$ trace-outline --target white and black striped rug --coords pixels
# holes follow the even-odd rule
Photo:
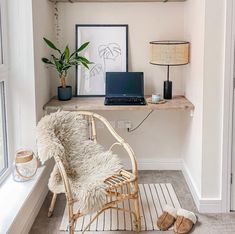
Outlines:
[[[159,230],[156,224],[157,219],[162,213],[163,207],[167,204],[171,205],[176,208],[180,208],[180,204],[175,192],[170,182],[165,184],[139,184],[140,201],[141,223],[142,231],[148,231]],[[134,229],[132,219],[132,217],[129,212],[118,211],[113,209],[109,209],[104,212],[94,221],[88,230],[93,232],[98,231],[133,231]],[[75,231],[79,232],[88,224],[92,217],[91,215],[87,215],[77,220]],[[65,210],[60,228],[61,233],[66,233],[68,230],[68,223],[67,208]],[[129,209],[133,206],[132,202],[126,201],[117,205],[122,208]]]

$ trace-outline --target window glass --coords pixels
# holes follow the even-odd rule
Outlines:
[[[8,165],[7,149],[6,124],[5,106],[5,101],[4,86],[4,82],[1,82],[0,85],[0,174],[2,174],[7,167]]]
[[[0,64],[3,64],[3,51],[2,36],[2,25],[1,12],[1,8],[0,10]]]

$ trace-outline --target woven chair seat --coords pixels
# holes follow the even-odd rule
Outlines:
[[[116,189],[123,186],[124,185],[134,182],[136,179],[136,177],[131,173],[125,170],[121,170],[118,174],[114,174],[114,175],[108,178],[103,182],[108,185],[110,190],[115,189]]]

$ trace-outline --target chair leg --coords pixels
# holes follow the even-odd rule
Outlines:
[[[75,223],[74,219],[70,219],[72,220],[69,220],[69,234],[74,234],[75,229],[74,225]]]
[[[56,201],[57,195],[56,193],[53,193],[53,195],[49,209],[48,213],[48,217],[51,217],[53,213]]]
[[[75,223],[76,219],[74,218],[73,209],[73,203],[70,203],[67,199],[67,208],[69,219],[69,234],[74,234],[75,230]]]
[[[139,200],[138,186],[138,182],[135,182],[134,185],[136,192],[137,190],[137,195],[135,199],[134,200],[134,209],[135,209],[134,211],[136,215],[135,226],[136,230],[134,231],[140,232],[141,230],[141,219],[140,215]]]
[[[141,230],[141,221],[139,207],[139,202],[138,198],[134,200],[134,205],[136,217],[135,224],[135,228],[137,232],[140,232]]]

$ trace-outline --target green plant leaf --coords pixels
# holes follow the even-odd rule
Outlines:
[[[79,56],[78,55],[77,59],[82,61],[88,64],[92,64],[89,60],[83,57]]]
[[[41,61],[47,64],[53,64],[50,60],[44,57],[40,60],[43,60]]]
[[[60,54],[61,52],[51,41],[44,37],[45,38],[43,38],[46,43],[48,46],[49,47],[59,52]]]
[[[63,71],[67,71],[71,66],[72,65],[67,65],[63,66]]]
[[[71,58],[75,55],[82,51],[83,50],[88,46],[90,42],[85,42],[87,43],[82,44],[75,52],[71,54],[70,58]]]
[[[70,61],[69,63],[71,66],[75,66],[81,64],[81,62],[77,60],[72,60],[74,61]]]
[[[53,60],[55,64],[57,70],[61,75],[63,71],[62,69],[62,66],[59,60],[53,55],[52,56]]]
[[[83,50],[88,46],[90,42],[86,42],[80,46],[77,51],[77,53],[81,52]]]
[[[82,65],[86,67],[88,69],[89,69],[88,65],[85,63],[81,61]]]
[[[65,50],[64,54],[65,52],[65,58],[68,64],[70,57],[70,51],[68,46],[66,46]]]
[[[69,46],[68,45],[66,46],[64,51],[63,52],[58,49],[51,41],[45,38],[43,38],[47,45],[54,50],[58,51],[60,54],[59,56],[55,56],[54,54],[51,55],[51,59],[46,58],[42,58],[42,62],[49,64],[56,69],[59,74],[62,75],[67,73],[69,69],[73,66],[80,65],[82,65],[88,69],[90,69],[89,68],[88,64],[92,64],[89,60],[84,57],[80,56],[78,56],[79,52],[80,52],[86,48],[89,44],[89,42],[87,42],[81,45],[74,53],[70,54]]]
[[[64,61],[65,57],[65,53],[64,51],[61,55],[61,56],[60,60],[63,61]]]
[[[60,59],[55,56],[56,55],[51,54],[51,56],[54,62],[54,60],[58,60]]]

